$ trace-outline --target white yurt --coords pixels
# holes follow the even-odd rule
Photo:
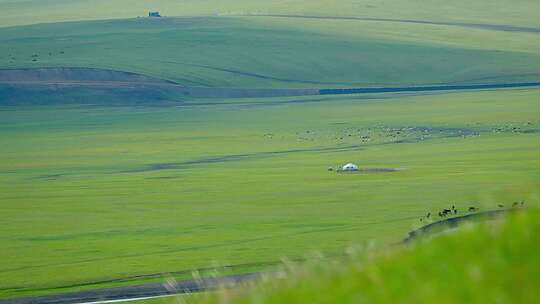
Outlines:
[[[357,165],[352,163],[349,163],[347,164],[342,167],[342,171],[358,171],[359,169]]]

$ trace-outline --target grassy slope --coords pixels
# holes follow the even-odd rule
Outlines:
[[[328,265],[313,263],[309,265],[289,269],[287,278],[265,282],[250,290],[224,291],[206,297],[202,296],[187,297],[133,302],[142,304],[175,303],[496,303],[534,303],[540,295],[536,287],[540,282],[539,268],[540,220],[539,212],[535,210],[532,214],[518,214],[502,222],[490,223],[463,228],[457,232],[415,245],[410,248],[395,248],[386,252],[373,253],[368,250],[352,256],[345,261],[337,261]]]
[[[540,26],[536,12],[540,11],[540,4],[534,0],[497,0],[493,1],[483,0],[476,1],[456,0],[450,3],[445,0],[423,0],[419,1],[405,0],[391,0],[382,2],[375,0],[341,0],[337,1],[315,0],[308,1],[300,0],[267,1],[259,0],[230,0],[210,1],[188,0],[180,1],[170,0],[148,1],[124,0],[99,0],[83,1],[61,0],[0,0],[3,13],[0,26],[5,26],[37,23],[93,19],[126,18],[144,15],[150,10],[159,10],[164,14],[170,16],[230,14],[278,13],[356,16],[415,19],[439,21],[452,21],[486,23],[496,23],[531,26]]]
[[[500,32],[436,26],[353,21],[307,20],[256,17],[236,18],[199,18],[161,19],[143,19],[66,23],[0,29],[0,43],[6,47],[0,48],[0,68],[66,66],[99,67],[137,72],[173,80],[189,86],[305,88],[427,84],[431,83],[529,81],[538,81],[540,66],[540,34]]]
[[[375,239],[383,243],[400,240],[417,222],[422,213],[456,203],[461,209],[474,202],[485,209],[494,207],[494,203],[525,199],[531,204],[539,203],[535,197],[539,187],[538,133],[521,134],[509,132],[513,126],[528,130],[538,130],[539,96],[537,91],[518,90],[414,97],[379,100],[363,100],[353,97],[332,99],[325,102],[255,105],[259,100],[244,101],[254,106],[240,106],[229,100],[221,105],[175,108],[121,108],[105,107],[61,108],[6,108],[1,111],[0,140],[4,143],[1,148],[0,181],[3,188],[0,194],[5,222],[0,237],[8,241],[1,252],[0,286],[2,297],[41,292],[53,287],[140,274],[208,267],[213,261],[232,264],[275,260],[283,256],[296,257],[311,251],[338,252],[348,244]],[[422,132],[402,130],[399,135],[388,128],[431,127],[472,129],[481,133],[479,137],[441,138],[459,131],[428,131],[426,140],[407,144],[381,144],[392,140],[418,138]],[[405,168],[402,172],[358,175],[338,175],[326,171],[327,166],[353,161],[367,167]],[[236,161],[193,164],[170,170],[144,171],[152,164],[167,164],[239,154],[253,155]],[[313,148],[337,148],[358,145],[362,148],[341,151],[309,152]],[[259,152],[305,150],[274,155]],[[372,142],[363,142],[361,135],[371,135]],[[491,130],[504,126],[507,131],[496,133]]]

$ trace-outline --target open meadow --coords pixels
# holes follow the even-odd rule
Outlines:
[[[131,1],[0,0],[0,135],[0,246],[0,302],[4,299],[161,281],[164,277],[191,278],[195,269],[205,276],[268,270],[285,258],[295,260],[318,255],[341,256],[349,246],[374,243],[384,247],[401,242],[408,232],[436,219],[439,210],[455,205],[463,215],[470,206],[485,210],[510,208],[515,201],[532,208],[540,206],[540,90],[532,84],[540,82],[540,2],[528,0],[511,1],[386,1],[292,1]],[[325,89],[439,86],[528,83],[528,87],[510,89],[337,95],[321,94]],[[336,168],[351,161],[362,169],[355,173],[338,173]],[[149,10],[161,10],[163,18],[145,18]]]
[[[534,81],[540,80],[540,33],[510,32],[462,27],[373,21],[266,17],[208,17],[172,18],[142,18],[85,22],[62,23],[0,28],[0,65],[5,68],[76,67],[92,67],[134,72],[170,80],[185,86],[243,88],[332,88],[336,87],[480,83]]]
[[[537,13],[540,9],[540,4],[534,0],[496,0],[492,1],[484,0],[471,1],[457,0],[450,2],[443,0],[424,0],[414,1],[392,0],[382,2],[375,0],[341,0],[337,1],[315,0],[310,1],[296,0],[265,1],[261,0],[232,0],[210,1],[188,0],[181,1],[167,0],[148,1],[126,0],[118,0],[110,1],[104,0],[82,1],[50,0],[46,2],[38,0],[0,0],[5,13],[0,24],[2,26],[82,20],[131,18],[137,16],[145,16],[148,11],[160,10],[164,16],[182,16],[260,14],[294,14],[305,15],[350,16],[385,18],[414,19],[441,22],[470,22],[486,24],[497,23],[524,26],[540,26],[540,21],[537,17]]]
[[[416,225],[423,214],[454,204],[463,210],[471,205],[484,209],[497,208],[495,202],[525,201],[538,203],[540,108],[537,91],[515,90],[505,91],[365,99],[351,97],[309,102],[276,103],[272,100],[259,104],[254,100],[244,100],[244,104],[196,105],[172,108],[76,107],[4,108],[1,113],[2,192],[1,197],[5,225],[0,234],[7,243],[1,254],[2,295],[7,296],[46,291],[51,288],[151,274],[227,265],[276,261],[285,256],[293,258],[316,252],[339,254],[348,245],[376,240],[381,243],[398,242]],[[365,168],[397,168],[396,172],[340,174],[326,169],[352,160]]]

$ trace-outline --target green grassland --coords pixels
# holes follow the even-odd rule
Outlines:
[[[421,95],[391,94],[273,98],[205,99],[170,96],[171,102],[113,106],[101,92],[75,87],[44,98],[40,105],[30,104],[41,91],[20,90],[20,103],[5,104],[1,98],[9,84],[0,84],[0,208],[2,212],[0,263],[0,298],[144,282],[136,276],[175,272],[178,278],[190,277],[190,270],[242,264],[226,271],[235,273],[261,270],[283,257],[301,258],[312,253],[341,254],[348,245],[372,241],[387,245],[401,240],[409,230],[418,227],[420,216],[454,204],[462,210],[472,204],[483,210],[497,208],[496,204],[525,200],[529,206],[538,206],[540,182],[540,95],[537,89]],[[532,81],[540,80],[540,33],[459,26],[382,21],[318,19],[239,15],[254,14],[289,14],[368,17],[540,27],[538,1],[426,1],[244,1],[134,1],[0,0],[0,68],[75,67],[103,68],[142,73],[194,87],[253,88],[323,88]],[[348,162],[354,162],[367,169],[397,169],[393,172],[340,174],[327,169]],[[165,15],[196,17],[135,18],[155,8]],[[101,100],[92,106],[77,104],[77,95]]]
[[[0,0],[4,13],[0,22],[0,26],[5,26],[38,23],[95,19],[128,18],[146,15],[148,11],[159,10],[163,14],[169,16],[213,15],[218,14],[291,14],[343,16],[363,16],[385,18],[399,18],[441,21],[452,21],[486,23],[497,23],[527,26],[539,26],[540,22],[537,17],[537,13],[540,9],[540,4],[533,0],[496,0],[492,1],[482,0],[473,1],[461,0],[455,0],[450,3],[444,0],[423,0],[417,1],[405,0],[391,0],[382,2],[375,0],[341,0],[337,1],[315,0],[310,1],[296,0],[273,1],[253,0],[232,0],[210,1],[188,0],[181,1],[167,0],[147,1],[125,0],[101,0],[81,1],[59,0]]]
[[[55,67],[59,66],[104,68],[135,72],[171,80],[187,86],[252,88],[326,88],[360,86],[411,85],[441,83],[467,83],[523,81],[538,81],[540,66],[540,35],[536,33],[514,33],[445,26],[338,20],[319,20],[261,17],[201,17],[189,18],[137,19],[49,24],[0,29],[0,68]]]
[[[416,96],[378,95],[385,98],[335,97],[327,100],[297,99],[231,100],[209,105],[204,100],[180,107],[4,107],[0,113],[1,193],[3,219],[0,279],[2,297],[53,292],[52,288],[154,273],[178,271],[220,265],[275,261],[283,257],[302,257],[311,252],[338,254],[348,245],[371,240],[384,244],[399,241],[411,229],[420,224],[419,219],[424,213],[454,204],[463,209],[472,204],[484,209],[496,208],[495,203],[525,200],[531,205],[538,204],[539,172],[539,96],[536,90],[510,90],[505,91]],[[365,168],[401,168],[398,172],[351,174],[328,172],[326,168],[353,160]]]
[[[137,304],[194,303],[460,303],[534,303],[538,297],[539,270],[539,214],[536,210],[531,214],[519,214],[501,222],[470,226],[454,233],[435,238],[431,241],[418,244],[408,248],[394,248],[386,250],[361,249],[346,259],[329,262],[312,261],[306,265],[293,265],[285,268],[280,279],[273,279],[243,290],[225,290],[206,296],[192,295],[179,298],[169,298],[132,302]]]
[[[323,88],[363,86],[416,85],[442,83],[468,83],[538,81],[540,77],[540,35],[536,32],[510,31],[438,24],[422,24],[382,21],[315,19],[254,16],[209,16],[208,9],[258,6],[264,9],[259,13],[282,13],[306,15],[342,15],[451,22],[459,22],[537,26],[537,19],[528,14],[539,4],[530,0],[510,5],[499,1],[481,1],[452,3],[452,8],[461,13],[450,14],[449,8],[443,10],[437,1],[394,2],[378,5],[374,3],[346,1],[331,4],[323,1],[284,1],[263,3],[256,1],[222,1],[218,4],[206,1],[162,1],[151,5],[175,6],[182,9],[168,15],[203,15],[198,17],[136,18],[129,10],[142,10],[146,2],[114,1],[47,1],[47,7],[40,1],[4,1],[0,2],[6,12],[3,20],[8,23],[11,16],[22,22],[27,11],[54,21],[104,19],[100,12],[129,19],[55,23],[0,28],[0,68],[65,67],[93,67],[135,72],[175,81],[185,86],[252,88]],[[27,23],[39,23],[39,18],[32,17]],[[57,13],[46,14],[50,8]],[[96,16],[84,16],[98,12]],[[94,9],[85,9],[90,4]]]

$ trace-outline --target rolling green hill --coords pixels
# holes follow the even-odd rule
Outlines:
[[[0,68],[37,67],[94,67],[136,72],[171,80],[187,86],[257,88],[321,88],[365,86],[412,85],[440,83],[469,83],[523,81],[537,81],[540,77],[539,34],[497,32],[493,37],[488,30],[473,30],[460,38],[441,43],[437,41],[437,34],[430,25],[409,25],[406,31],[420,36],[398,37],[402,34],[390,34],[387,23],[337,20],[302,20],[265,17],[241,18],[195,18],[133,19],[129,20],[64,23],[0,29],[0,41],[5,47],[0,50]],[[461,35],[469,30],[444,26],[442,30],[446,35]],[[353,33],[337,33],[350,25],[354,29]],[[484,40],[476,41],[480,32],[488,32]],[[506,38],[521,41],[509,47]]]
[[[175,16],[249,14],[292,14],[342,16],[363,16],[385,18],[393,18],[484,23],[497,23],[527,26],[540,26],[537,16],[540,6],[536,0],[497,0],[493,1],[481,0],[477,1],[457,0],[451,2],[440,0],[392,0],[383,2],[374,0],[343,0],[335,1],[315,0],[309,1],[295,0],[273,1],[251,0],[232,0],[210,1],[189,0],[179,1],[169,0],[147,1],[125,0],[101,0],[81,1],[59,0],[0,0],[0,4],[3,9],[3,17],[0,25],[6,26],[38,23],[95,19],[128,18],[139,16],[144,16],[150,11],[158,10],[167,16]]]

